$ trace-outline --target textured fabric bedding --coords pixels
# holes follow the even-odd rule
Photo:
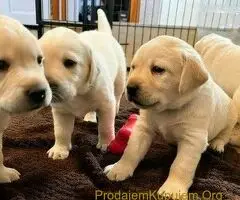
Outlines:
[[[8,184],[0,184],[0,200],[25,200],[37,199],[45,200],[49,199],[54,200],[83,200],[104,199],[103,193],[100,191],[116,192],[114,199],[118,199],[117,193],[123,195],[123,191],[131,197],[130,193],[143,193],[154,194],[154,190],[158,189],[167,177],[169,169],[176,154],[176,147],[168,145],[160,139],[155,141],[144,160],[142,161],[136,170],[133,177],[123,182],[113,183],[107,180],[103,173],[103,169],[106,165],[111,164],[118,160],[121,156],[109,154],[103,154],[95,148],[97,141],[97,126],[95,123],[83,122],[79,119],[76,120],[73,138],[73,149],[67,159],[54,161],[47,158],[46,152],[54,143],[52,118],[50,108],[45,109],[26,115],[17,116],[13,117],[11,124],[4,134],[4,147],[5,165],[9,167],[15,167],[21,174],[21,179],[16,182]],[[197,170],[193,185],[190,189],[190,192],[197,193],[199,198],[203,199],[203,191],[206,198],[211,194],[205,191],[207,190],[218,194],[210,199],[219,199],[222,194],[223,199],[240,200],[240,155],[231,147],[227,147],[225,153],[221,155],[209,150],[204,153]],[[116,119],[116,131],[122,126],[130,114],[138,111],[123,99],[120,111]],[[110,200],[113,196],[109,195],[104,198]]]

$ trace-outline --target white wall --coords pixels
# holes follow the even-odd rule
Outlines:
[[[28,25],[36,25],[36,15],[35,4],[35,0],[0,0],[0,14],[9,16],[18,20],[22,23]],[[49,0],[43,0],[43,17],[45,18],[49,18],[50,14],[50,5]]]
[[[209,2],[206,0],[201,2],[201,6],[199,14],[198,26],[201,27],[208,27],[224,29],[227,28],[239,28],[240,26],[240,1],[238,0],[210,0],[210,5],[206,4]]]
[[[36,24],[35,4],[35,1],[31,0],[21,0],[23,1],[15,0],[1,0],[0,13],[1,14],[6,15],[10,17],[14,18],[20,21],[25,24],[29,24],[32,25]]]
[[[173,0],[141,0],[140,13],[140,24],[150,25],[177,26],[177,27],[182,26],[194,26],[192,27],[200,26],[216,28],[238,28],[240,25],[240,1],[236,0]]]

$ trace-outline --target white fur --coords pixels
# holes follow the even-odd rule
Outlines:
[[[147,152],[152,142],[157,135],[161,135],[168,143],[177,145],[177,155],[170,169],[169,175],[163,186],[160,187],[158,194],[170,193],[174,199],[180,193],[187,193],[192,183],[197,166],[202,154],[207,148],[209,143],[212,148],[221,152],[224,150],[224,146],[229,140],[232,129],[236,122],[237,118],[235,108],[227,94],[215,83],[205,69],[200,57],[194,49],[181,40],[167,36],[160,36],[143,45],[137,52],[133,58],[132,65],[128,80],[128,86],[136,84],[140,87],[139,94],[135,100],[140,108],[140,115],[130,137],[128,144],[122,157],[118,162],[105,168],[105,172],[108,178],[113,181],[121,181],[133,175],[134,171]],[[153,66],[159,66],[165,68],[165,72],[157,74],[151,71]]]
[[[43,64],[38,62],[38,58],[43,56],[40,47],[37,43],[37,39],[22,25],[17,21],[8,17],[0,15],[0,62],[8,63],[8,68],[0,66],[0,183],[8,183],[20,179],[20,173],[14,169],[5,167],[3,162],[4,160],[2,150],[2,139],[4,131],[7,128],[11,115],[26,112],[40,107],[49,105],[52,97],[49,85],[44,74]],[[35,90],[40,88],[46,90],[44,102],[40,105],[34,105],[31,101],[28,94],[30,90]]]
[[[214,80],[221,87],[222,87],[225,92],[232,98],[237,108],[238,112],[238,122],[240,122],[240,75],[240,46],[233,44],[231,40],[215,34],[209,34],[200,39],[195,45],[195,48],[199,53],[202,57],[205,63],[208,70],[211,74]],[[231,137],[231,144],[240,146],[240,137],[239,133]]]
[[[99,138],[97,147],[103,151],[107,149],[108,144],[115,138],[114,129],[115,116],[118,111],[121,97],[124,91],[126,75],[126,66],[124,53],[121,46],[112,35],[110,31],[111,30],[103,10],[98,10],[98,31],[88,31],[78,34],[66,28],[57,28],[49,31],[39,40],[44,53],[45,59],[45,67],[46,75],[50,81],[54,82],[61,87],[61,95],[64,96],[63,101],[52,104],[54,123],[55,144],[48,152],[48,156],[54,159],[62,159],[66,158],[71,147],[71,136],[73,129],[75,116],[82,118],[85,116],[84,120],[96,122],[96,115],[98,118],[98,126]],[[76,61],[76,65],[71,69],[66,69],[63,65],[62,60],[67,57]]]

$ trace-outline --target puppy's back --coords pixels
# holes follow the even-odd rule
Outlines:
[[[195,48],[201,56],[205,63],[207,68],[216,82],[218,84],[227,92],[229,96],[232,96],[234,92],[240,84],[239,73],[240,75],[240,69],[239,65],[240,61],[240,47],[232,43],[231,40],[215,34],[211,34],[204,37],[196,43]]]
[[[98,15],[98,30],[90,31],[86,31],[79,34],[79,37],[81,41],[87,45],[96,53],[98,61],[102,62],[102,63],[99,67],[103,68],[102,70],[106,72],[104,73],[109,73],[109,77],[114,80],[113,81],[117,78],[116,77],[120,75],[125,77],[126,75],[126,62],[125,55],[121,46],[115,38],[113,37],[110,25],[104,12],[102,9],[98,9],[97,13]]]

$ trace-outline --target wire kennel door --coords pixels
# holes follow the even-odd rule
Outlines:
[[[39,37],[48,29],[58,26],[66,26],[78,32],[97,28],[96,25],[97,17],[96,12],[98,8],[102,8],[106,13],[109,21],[112,27],[113,34],[123,47],[125,51],[128,63],[129,64],[135,51],[144,43],[159,35],[171,35],[182,39],[188,42],[189,44],[194,45],[197,40],[199,34],[199,30],[203,30],[208,29],[210,32],[238,30],[240,23],[240,0],[36,0],[37,20],[39,27],[38,31]],[[44,13],[42,6],[43,1],[48,1],[50,7],[52,8],[50,13]]]

